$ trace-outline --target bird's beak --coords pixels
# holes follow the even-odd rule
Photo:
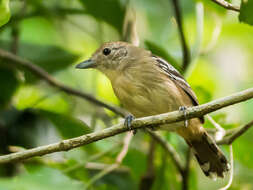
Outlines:
[[[82,62],[77,65],[76,64],[76,68],[81,69],[85,69],[92,68],[96,67],[96,63],[91,59],[89,59],[87,60]]]

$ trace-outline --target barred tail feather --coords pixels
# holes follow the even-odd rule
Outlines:
[[[225,173],[229,170],[230,166],[226,158],[219,148],[216,144],[214,140],[204,131],[201,138],[197,140],[186,141],[192,148],[195,156],[201,168],[205,175],[212,178],[221,177],[223,178]]]

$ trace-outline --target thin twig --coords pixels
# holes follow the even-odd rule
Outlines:
[[[224,0],[212,0],[213,2],[229,10],[231,10],[235,11],[240,12],[240,7],[234,5]]]
[[[193,61],[196,65],[196,61],[199,56],[201,50],[202,42],[203,44],[204,28],[204,10],[204,6],[202,2],[200,1],[198,1],[195,6],[196,22],[196,39],[194,45],[192,49],[191,63],[191,67],[192,67]],[[187,72],[188,76],[190,75]]]
[[[207,114],[206,116],[213,126],[219,131],[225,131],[224,128],[221,127],[211,116]]]
[[[116,163],[120,164],[120,162],[121,164],[128,151],[131,140],[133,136],[133,135],[132,131],[131,131],[127,133],[124,139],[123,146],[122,150],[121,151],[118,155],[116,159]]]
[[[127,42],[131,43],[136,46],[139,46],[139,41],[140,43],[139,37],[137,33],[137,29],[136,24],[137,26],[136,14],[135,10],[132,8],[130,4],[128,4],[127,9],[125,15],[123,29],[123,33],[122,37],[123,41],[127,41]]]
[[[68,173],[80,168],[84,167],[87,163],[88,162],[90,162],[98,159],[104,156],[110,152],[116,151],[114,150],[120,145],[122,144],[120,143],[116,143],[118,144],[114,144],[110,149],[100,152],[99,153],[92,156],[87,160],[83,162],[79,163],[76,164],[63,170],[65,172],[63,173]]]
[[[150,141],[148,155],[147,164],[147,168],[145,173],[141,178],[141,180],[139,186],[139,190],[148,190],[152,189],[152,186],[155,180],[155,167],[154,163],[155,153],[156,141],[153,137]]]
[[[225,187],[218,189],[221,190],[227,190],[231,185],[233,181],[234,170],[234,166],[233,151],[232,144],[229,145],[230,151],[230,166],[231,166],[229,179],[228,183]]]
[[[185,166],[183,170],[183,173],[181,174],[182,176],[182,190],[187,190],[189,189],[188,184],[189,178],[190,168],[190,164],[192,156],[191,148],[188,148],[187,152],[186,153],[186,162]]]
[[[52,86],[57,88],[62,91],[66,92],[68,94],[74,95],[80,97],[89,101],[96,105],[101,106],[108,109],[117,114],[124,117],[126,115],[126,111],[123,110],[118,107],[110,105],[106,103],[96,99],[96,98],[89,94],[75,89],[65,85],[61,83],[51,76],[50,74],[40,67],[39,67],[31,62],[15,55],[2,49],[0,49],[0,58],[1,58],[8,61],[9,63],[13,63],[15,66],[19,66],[28,70],[37,76],[45,81]]]
[[[153,126],[152,127],[165,124],[168,124],[193,118],[202,116],[208,113],[213,112],[222,108],[228,106],[253,98],[253,88],[252,88],[233,94],[229,96],[212,101],[208,103],[197,106],[187,108],[185,114],[179,111],[175,111],[163,114],[141,118],[134,120],[131,125],[132,129],[136,129]],[[45,155],[50,153],[62,151],[67,151],[71,149],[95,142],[96,141],[106,138],[128,131],[129,129],[126,128],[123,123],[121,123],[105,129],[100,131],[95,132],[85,135],[61,141],[60,142],[26,150],[21,152],[14,153],[2,156],[0,156],[0,163],[4,163],[24,160],[32,157]],[[175,125],[171,127],[175,130]]]
[[[183,60],[182,71],[185,71],[189,65],[190,63],[190,51],[187,44],[184,33],[183,28],[183,22],[182,18],[181,11],[179,3],[179,0],[172,0],[172,3],[174,7],[175,13],[175,17],[177,22],[179,35],[183,53]]]
[[[212,32],[211,39],[206,48],[202,50],[201,49],[200,55],[202,56],[208,53],[209,52],[214,48],[217,43],[221,32],[222,26],[222,22],[220,18],[215,14],[213,15],[215,22],[215,26]]]
[[[204,9],[203,2],[199,1],[197,1],[195,6],[196,18],[196,39],[194,44],[192,48],[191,55],[191,61],[190,61],[188,69],[184,71],[184,74],[185,78],[188,78],[192,73],[197,64],[197,60],[200,54],[202,44],[203,40],[204,26]]]
[[[94,162],[89,162],[84,165],[85,169],[96,171],[98,172],[103,171],[112,166],[111,165],[111,164],[100,163]],[[129,167],[125,166],[119,166],[112,171],[110,172],[118,173],[122,173],[126,174],[127,173],[128,175],[131,170]]]
[[[226,134],[226,130],[219,125],[211,116],[207,114],[206,116],[211,123],[217,130],[217,131],[214,136],[215,140],[218,141],[222,139],[223,139],[223,138]]]
[[[219,144],[227,144],[229,145],[233,143],[234,141],[235,140],[243,134],[250,128],[253,126],[253,120],[251,121],[245,125],[239,128],[237,128],[233,130],[234,132],[230,135],[227,137],[225,137],[221,140],[216,143]]]

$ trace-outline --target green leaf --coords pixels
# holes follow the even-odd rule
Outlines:
[[[179,71],[181,72],[181,69],[178,63],[177,62],[165,49],[158,45],[153,42],[147,40],[146,39],[145,44],[150,51],[154,54],[158,56],[159,56],[167,61],[174,67]]]
[[[86,134],[91,132],[91,130],[88,126],[87,124],[80,120],[68,115],[56,113],[44,110],[36,110],[36,114],[37,113],[42,116],[43,116],[53,123],[56,128],[62,136],[64,138],[71,138]]]
[[[9,4],[9,0],[0,0],[0,27],[8,22],[10,18],[10,13]]]
[[[6,105],[7,105],[19,84],[19,82],[16,75],[15,71],[10,69],[6,68],[0,66],[0,102],[0,109]]]
[[[251,0],[242,0],[241,3],[239,18],[240,22],[243,22],[248,24],[253,25],[253,12],[252,14],[253,6],[253,1]]]
[[[102,0],[104,1],[98,0],[80,0],[80,2],[84,5],[86,13],[90,14],[96,18],[100,20],[102,20],[109,24],[113,26],[121,33],[123,25],[124,18],[125,12],[125,7],[121,4],[119,0]]]

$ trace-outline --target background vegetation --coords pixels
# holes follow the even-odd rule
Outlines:
[[[88,58],[103,42],[122,40],[124,36],[124,20],[130,2],[124,0],[52,0],[48,1],[38,0],[0,0],[0,48],[26,59],[43,69],[59,81],[80,91],[87,92],[100,100],[113,104],[120,105],[112,90],[109,81],[99,72],[92,70],[81,71],[74,68],[77,63]],[[127,134],[122,134],[109,138],[66,152],[55,153],[39,158],[33,158],[21,163],[0,164],[0,190],[38,190],[42,189],[55,190],[64,190],[71,189],[76,190],[88,188],[101,190],[110,189],[165,189],[182,189],[182,178],[170,156],[145,133],[140,131],[132,138]],[[0,154],[5,154],[55,142],[112,126],[120,121],[120,116],[102,107],[53,87],[30,71],[7,61],[0,56]],[[213,99],[231,94],[231,93],[252,87],[253,81],[253,28],[252,1],[231,1],[235,7],[241,5],[241,11],[229,10],[208,0],[202,1],[180,0],[180,7],[186,41],[191,53],[191,61],[184,74],[187,80],[198,96],[200,103],[205,103]],[[183,59],[180,36],[178,32],[178,23],[174,16],[176,11],[172,0],[139,0],[131,2],[131,6],[136,14],[136,28],[141,47],[149,49],[170,62],[181,71]],[[234,161],[234,179],[230,189],[253,190],[253,152],[251,148],[253,130],[250,130],[233,143]],[[189,171],[188,186],[184,189],[216,189],[225,185],[228,181],[228,177],[222,180],[213,181],[204,176],[196,162],[189,157],[187,146],[181,138],[174,134],[160,132],[163,136],[176,150],[181,157],[183,162],[189,163]],[[216,121],[226,129],[232,129],[252,121],[253,100],[241,104],[223,109],[211,114]],[[129,145],[127,154],[122,157],[121,153],[127,143]],[[225,144],[222,148],[229,159],[229,149]],[[104,172],[116,163],[121,163],[113,168],[111,172]],[[211,122],[207,121],[205,127],[212,128]],[[143,182],[148,187],[142,187]]]

